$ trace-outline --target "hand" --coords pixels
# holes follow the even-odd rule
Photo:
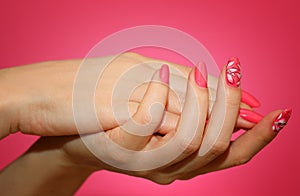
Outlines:
[[[170,131],[160,138],[156,135],[142,137],[130,136],[120,145],[135,148],[140,148],[142,143],[145,149],[149,151],[157,146],[149,145],[149,143],[155,144],[161,142],[170,142],[169,137],[177,138],[174,148],[168,148],[175,151],[185,149],[177,159],[164,166],[147,171],[125,170],[108,165],[96,158],[78,136],[50,137],[42,137],[34,144],[28,152],[0,173],[1,189],[4,194],[17,193],[20,189],[16,188],[12,189],[6,184],[13,180],[15,187],[22,187],[27,186],[26,190],[22,189],[23,194],[31,194],[42,192],[49,194],[73,194],[88,175],[97,170],[104,169],[141,177],[146,178],[161,184],[167,184],[177,179],[188,179],[197,175],[222,169],[238,165],[245,163],[249,160],[277,135],[277,133],[287,122],[291,114],[290,110],[271,112],[253,128],[241,136],[235,141],[229,144],[230,137],[234,129],[235,122],[237,118],[231,118],[236,116],[239,105],[239,93],[240,89],[238,86],[239,80],[234,79],[235,83],[226,84],[225,73],[229,73],[223,70],[219,83],[217,100],[212,111],[212,116],[205,128],[205,133],[203,136],[203,131],[206,114],[203,110],[207,109],[207,89],[196,86],[196,75],[197,70],[193,70],[192,74],[190,74],[184,107],[175,135]],[[141,103],[141,106],[147,106],[152,101],[165,103],[167,91],[164,85],[151,82]],[[115,154],[107,149],[105,143],[98,143],[94,148],[104,148],[108,156],[117,161],[127,164],[129,159],[122,160],[122,154]],[[195,135],[191,139],[190,143],[185,140],[189,134],[189,128],[193,128],[195,119],[199,119]],[[95,140],[84,140],[93,142],[96,141],[100,142],[104,135],[103,133],[97,133],[84,136]],[[32,175],[34,172],[35,178],[25,182],[19,179],[17,175]],[[155,155],[159,159],[164,157],[169,156],[171,151],[165,148],[165,153],[160,155],[159,151]],[[162,90],[164,96],[159,97],[155,96],[158,90]],[[197,111],[198,108],[201,112],[199,117],[197,113],[192,112],[191,116],[186,112]],[[216,129],[215,129],[221,119],[224,123]],[[136,163],[145,160],[135,159]],[[64,189],[59,188],[63,182]],[[146,163],[157,159],[148,160],[146,159]],[[120,126],[116,130],[123,131]],[[196,91],[196,94],[192,93],[192,89]],[[129,145],[134,141],[136,145]],[[225,115],[219,115],[225,111]],[[144,143],[145,139],[150,142]],[[134,140],[143,141],[140,143]],[[121,140],[114,140],[117,142]]]
[[[48,142],[52,143],[58,140],[66,157],[70,165],[79,165],[94,168],[94,170],[104,169],[149,179],[157,183],[163,184],[167,184],[177,179],[188,179],[198,175],[246,163],[248,161],[266,145],[277,135],[277,129],[272,130],[272,126],[278,122],[279,110],[272,112],[251,129],[242,135],[236,140],[230,143],[231,136],[234,129],[240,103],[240,88],[228,85],[225,76],[225,68],[220,76],[217,100],[218,104],[214,106],[211,119],[205,127],[205,133],[203,136],[203,121],[205,118],[205,112],[201,112],[197,133],[190,144],[185,144],[183,140],[178,140],[178,145],[186,149],[178,158],[169,164],[162,167],[147,171],[134,171],[124,170],[108,165],[97,158],[93,155],[79,137],[72,137],[48,138],[42,138],[40,142]],[[207,96],[204,96],[205,90],[196,86],[193,77],[190,77],[190,82],[192,86],[198,90],[197,95],[201,94],[202,99],[191,99],[188,91],[185,106],[190,112],[189,100],[199,100],[199,108],[203,108],[207,102]],[[170,138],[176,137],[171,131],[161,138],[157,136],[153,135],[149,142],[143,150],[151,150],[158,147],[154,145],[160,142],[166,143],[170,142]],[[178,132],[184,129],[187,134],[191,124],[182,122],[188,122],[190,117],[185,111],[189,111],[183,109],[182,117],[176,132],[182,137]],[[117,161],[126,162],[130,160],[121,160],[122,156],[117,157],[111,152],[106,152]],[[290,112],[284,111],[282,116],[285,124],[289,118]],[[99,140],[103,136],[98,133],[90,136]],[[223,124],[215,123],[220,120],[225,122]],[[156,154],[157,159],[161,158],[161,154]],[[190,76],[195,75],[193,71]],[[185,114],[189,118],[184,118]],[[129,144],[133,140],[128,140]],[[136,157],[135,161],[140,159]],[[202,144],[200,143],[202,137]]]
[[[72,102],[72,96],[74,81],[81,60],[70,60],[68,61],[54,61],[6,69],[0,71],[1,99],[0,103],[1,117],[1,131],[5,131],[0,136],[1,138],[8,134],[19,130],[24,133],[28,134],[45,135],[71,135],[78,134],[73,117]],[[134,86],[140,85],[140,81],[145,81],[145,77],[150,78],[160,65],[167,62],[148,58],[142,56],[134,53],[126,53],[117,57],[104,72],[102,77],[96,89],[96,106],[99,119],[104,130],[107,130],[117,126],[118,123],[115,118],[111,104],[113,89],[115,83],[124,81],[120,76],[130,70],[137,64],[141,64],[142,78],[136,76],[130,80],[126,80],[129,85]],[[171,68],[179,71],[181,75],[172,74],[170,84],[175,89],[178,94],[171,90],[168,97],[167,112],[167,116],[171,116],[170,122],[177,122],[184,100],[180,100],[186,94],[186,80],[191,69],[183,66],[167,63]],[[133,115],[136,110],[149,84],[143,84],[134,91],[129,101],[125,99],[118,99],[116,104],[129,104],[129,108]],[[249,106],[257,107],[259,104],[252,96],[245,92],[243,94],[241,107],[251,109]],[[208,81],[209,91],[211,99],[209,104],[211,109],[214,101],[217,79],[210,76]],[[251,128],[255,124],[239,118],[237,127]],[[103,66],[101,63],[105,58],[94,59],[94,67]],[[144,62],[156,62],[156,66],[150,67]],[[168,123],[169,129],[173,128],[176,124]],[[97,132],[100,130],[88,129],[86,132]],[[128,118],[122,120],[128,120]]]
[[[273,130],[278,130],[279,126],[272,128],[280,115],[285,118],[280,118],[286,123],[290,114],[289,110],[285,111],[276,110],[270,113],[263,118],[260,122],[229,145],[227,149],[212,161],[202,167],[203,163],[198,156],[196,152],[177,164],[148,171],[128,171],[106,165],[93,155],[82,141],[79,136],[42,137],[21,157],[7,168],[0,172],[0,192],[4,195],[10,195],[14,194],[19,195],[36,195],[42,192],[45,195],[73,195],[89,175],[98,170],[107,169],[107,170],[144,178],[160,184],[168,184],[177,179],[188,179],[200,175],[244,164],[246,163],[276,137],[278,132]],[[25,181],[19,176],[33,176],[34,174],[35,178],[29,178]],[[10,187],[13,181],[14,187]],[[199,161],[201,165],[196,165]]]
[[[22,194],[26,194],[30,195],[42,192],[45,194],[53,193],[60,194],[72,194],[85,179],[88,175],[96,169],[100,169],[99,161],[90,153],[80,139],[69,136],[70,137],[43,137],[34,144],[25,154],[3,171],[0,176],[1,188],[3,194],[19,194],[20,187],[26,187],[26,189],[22,188]],[[157,125],[161,120],[164,107],[154,107],[155,113],[159,118],[152,116],[150,124],[144,120],[140,121],[140,119],[147,119],[147,112],[153,109],[153,103],[161,103],[161,105],[165,105],[168,93],[168,88],[166,85],[168,82],[168,68],[166,65],[161,68],[160,74],[161,82],[157,82],[153,81],[156,77],[157,74],[154,75],[153,79],[149,86],[137,112],[132,119],[139,123],[146,123],[144,128],[156,129]],[[133,145],[130,143],[138,144],[136,147],[140,148],[140,144],[144,144],[136,141],[143,141],[148,138],[152,138],[152,135],[142,137],[132,135],[128,137],[121,126],[119,128],[109,131],[112,132],[118,132],[122,133],[116,135],[121,137],[116,142],[124,140],[123,144],[128,144]],[[19,174],[23,176],[33,175],[36,177],[25,182],[20,181],[17,175]],[[75,150],[70,149],[69,153],[76,152],[75,156],[69,156],[67,148],[72,147],[72,139],[77,139],[74,145],[78,145]],[[96,139],[102,139],[97,136],[104,136],[98,133],[90,135]],[[13,181],[16,188],[12,189],[7,183]],[[105,143],[102,143],[96,147],[105,148]],[[106,149],[106,154],[110,155],[114,154]],[[202,118],[202,124],[204,124],[206,118]],[[65,184],[62,190],[61,188],[61,183]],[[92,162],[96,160],[96,166]],[[206,116],[207,111],[202,114]],[[131,130],[130,126],[132,123],[127,127]],[[111,136],[114,134],[109,134],[107,135]]]

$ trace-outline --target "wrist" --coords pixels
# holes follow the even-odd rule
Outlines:
[[[5,134],[20,131],[23,133],[38,135],[68,135],[73,134],[77,131],[74,123],[73,123],[71,102],[73,82],[77,69],[79,63],[76,61],[50,61],[48,62],[44,62],[4,69],[0,71],[0,96],[1,112],[5,110],[5,116],[9,111],[9,121],[5,120],[5,121],[10,122],[9,131]]]
[[[49,160],[55,160],[55,164],[57,168],[63,171],[67,171],[69,169],[73,171],[78,171],[87,174],[94,172],[95,170],[99,170],[99,168],[96,168],[88,164],[86,164],[85,160],[90,158],[81,158],[81,151],[74,150],[74,154],[69,154],[66,148],[75,148],[72,144],[73,140],[77,141],[78,139],[72,139],[75,138],[79,138],[76,136],[51,136],[49,137],[42,137],[29,149],[27,153],[38,152],[38,156],[41,158],[45,157]],[[75,149],[82,148],[77,146]],[[52,158],[50,159],[48,157],[48,156]],[[86,156],[86,153],[83,155]]]
[[[80,137],[81,136],[67,136],[63,137],[57,137],[56,142],[61,143],[59,142],[63,143],[62,147],[61,147],[63,158],[64,161],[66,165],[74,167],[83,168],[87,168],[87,170],[97,171],[105,169],[106,164],[100,160],[89,150]]]
[[[34,164],[34,168],[30,165],[30,167],[35,169],[32,172],[39,172],[38,179],[36,183],[40,189],[37,189],[37,193],[44,192],[53,194],[58,195],[72,195],[96,169],[92,167],[84,165],[77,164],[70,160],[63,149],[63,147],[66,143],[69,137],[42,137],[26,152],[25,157],[27,156],[28,164]],[[64,190],[60,189],[63,185]]]
[[[0,139],[1,139],[7,136],[11,133],[15,131],[12,130],[12,116],[14,115],[13,112],[13,104],[11,104],[12,100],[12,97],[10,97],[9,92],[8,94],[6,83],[5,81],[7,69],[2,69],[4,70],[0,70]]]
[[[6,105],[5,104],[2,100],[2,98],[0,98],[0,139],[1,139],[9,135],[10,133],[10,121],[8,113],[6,109]],[[1,97],[1,92],[0,95]]]
[[[49,142],[47,138],[41,138],[23,155],[6,168],[0,173],[0,190],[9,195],[37,195],[40,193],[44,193],[44,195],[73,195],[75,192],[93,171],[91,168],[83,167],[74,164],[70,164],[65,158],[64,155],[60,149],[61,143],[56,144],[52,142],[52,137]],[[34,178],[29,177],[34,175]]]

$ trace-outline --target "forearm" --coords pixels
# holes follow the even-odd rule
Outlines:
[[[9,106],[10,102],[9,104],[10,101],[5,92],[2,88],[1,83],[0,85],[0,140],[5,137],[9,135],[12,130],[11,129],[11,123],[12,117],[11,119],[12,113],[14,111],[9,110],[8,106]],[[0,79],[1,77],[2,72],[0,70]]]
[[[94,170],[93,168],[71,164],[67,161],[64,155],[58,147],[58,146],[43,141],[39,141],[29,149],[26,153],[11,164],[0,173],[0,195],[69,195],[73,194]]]
[[[29,65],[10,68],[0,70],[0,139],[13,132],[20,131],[27,134],[50,135],[55,131],[58,133],[60,128],[71,132],[75,132],[75,126],[72,120],[72,106],[71,101],[73,84],[77,69],[81,61],[79,60],[65,60],[63,61],[56,61],[42,62]],[[64,119],[64,121],[70,123],[74,127],[53,127],[50,123],[58,121],[60,119]]]
[[[10,131],[9,132],[10,127],[9,122],[5,116],[5,112],[1,112],[3,111],[3,108],[2,110],[0,105],[0,139],[0,140],[5,137],[9,135]]]

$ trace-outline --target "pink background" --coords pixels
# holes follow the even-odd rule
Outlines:
[[[299,84],[297,80],[300,68],[299,64],[300,24],[299,5],[298,1],[237,1],[190,1],[186,0],[179,3],[172,1],[104,1],[47,1],[31,1],[1,1],[0,6],[0,52],[1,56],[0,67],[8,67],[35,62],[56,59],[82,58],[99,41],[112,33],[132,26],[150,24],[171,26],[191,34],[206,46],[213,56],[218,64],[222,65],[230,56],[238,56],[242,62],[243,70],[243,87],[257,96],[263,105],[258,111],[264,114],[274,109],[292,107],[294,112],[288,126],[281,132],[277,138],[248,164],[240,167],[200,176],[188,181],[179,181],[167,186],[161,186],[145,180],[108,172],[98,172],[91,176],[76,194],[81,195],[196,195],[299,195],[300,189],[298,179],[300,175],[299,143],[300,133],[297,126],[299,119]],[[27,136],[16,134],[4,139],[0,143],[0,169],[24,152],[37,138],[32,136]]]

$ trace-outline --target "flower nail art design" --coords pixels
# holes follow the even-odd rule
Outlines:
[[[226,75],[227,83],[231,86],[235,87],[239,87],[240,85],[240,81],[242,76],[241,73],[240,63],[238,58],[234,57],[230,59],[229,60],[227,64],[226,71]]]
[[[273,131],[278,132],[286,125],[291,115],[292,111],[291,109],[287,109],[285,110],[278,115],[273,124],[272,129]]]

